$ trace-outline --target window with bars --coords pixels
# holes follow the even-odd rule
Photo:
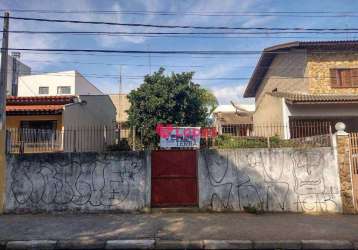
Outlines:
[[[354,87],[358,87],[358,68],[353,68],[349,69],[330,69],[330,72],[331,86],[335,88],[343,87],[343,88],[347,87],[350,88]]]

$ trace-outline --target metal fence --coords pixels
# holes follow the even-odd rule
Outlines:
[[[6,144],[8,153],[33,153],[56,152],[100,152],[104,151],[109,147],[118,144],[118,131],[115,127],[99,126],[83,126],[81,127],[70,127],[62,130],[40,129],[18,128],[11,128],[7,129]]]
[[[235,136],[236,137],[271,137],[276,136],[283,139],[300,138],[305,137],[309,137],[319,135],[330,134],[332,131],[332,124],[327,121],[296,121],[292,120],[287,125],[279,124],[266,123],[260,124],[234,124],[222,125],[218,127],[219,134]]]
[[[11,128],[7,129],[7,152],[20,154],[25,153],[66,152],[101,152],[109,150],[141,150],[150,148],[142,144],[142,129],[124,128],[113,126],[83,126],[81,127],[70,127],[60,130],[52,130],[21,128]],[[249,124],[225,125],[218,128],[202,128],[201,133],[201,147],[207,148],[214,147],[224,148],[277,147],[325,146],[330,146],[332,133],[331,124],[327,122],[315,123],[301,123],[295,122],[286,126],[274,124]]]

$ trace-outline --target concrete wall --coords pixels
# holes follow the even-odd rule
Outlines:
[[[148,177],[150,173],[150,168],[147,154],[143,152],[117,152],[108,154],[83,153],[79,154],[52,154],[12,155],[7,158],[7,173],[6,212],[73,211],[141,210],[149,205],[150,185]]]
[[[307,212],[311,213],[334,212],[342,212],[342,194],[348,190],[342,188],[340,181],[337,153],[334,148],[321,148],[297,149],[289,148],[267,149],[198,150],[198,168],[199,208],[206,210],[221,211],[243,211],[245,207],[253,207],[260,210],[283,212]],[[71,211],[91,212],[100,211],[127,211],[140,210],[150,207],[151,191],[151,167],[150,152],[115,152],[106,154],[86,153],[9,155],[7,159],[6,184],[6,197],[5,208],[8,213],[34,212]]]
[[[112,126],[115,122],[116,110],[111,100],[108,95],[82,95],[78,98],[85,103],[78,103],[65,105],[63,116],[63,124],[65,127],[74,126],[103,125]]]
[[[231,150],[206,150],[200,151],[198,168],[199,180],[199,204],[200,208],[218,211],[224,210],[243,211],[244,207],[251,206],[258,208],[262,207],[266,211],[318,212],[342,212],[339,174],[336,157],[332,148],[323,148],[297,149],[286,148],[284,149],[253,149]]]
[[[65,108],[63,114],[63,125],[65,130],[69,131],[72,129],[76,129],[80,133],[78,137],[72,134],[71,136],[65,136],[63,144],[65,152],[102,152],[105,147],[109,145],[113,145],[116,139],[115,122],[116,111],[114,106],[108,95],[89,95],[83,96],[78,96],[83,103],[77,103],[65,105]]]

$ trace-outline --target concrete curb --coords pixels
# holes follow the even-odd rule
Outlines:
[[[204,249],[213,249],[211,250],[218,249],[253,249],[253,242],[249,240],[205,240],[203,241],[204,245]]]
[[[125,249],[154,249],[155,243],[155,241],[153,240],[110,240],[106,242],[105,248],[106,250]]]
[[[106,241],[96,240],[59,240],[56,245],[56,249],[61,250],[78,250],[82,249],[93,250],[100,250],[105,248]]]
[[[193,249],[204,249],[203,242],[204,241],[189,241],[185,240],[181,241],[171,240],[158,240],[155,245],[155,249],[171,250],[184,249],[192,250]]]
[[[255,241],[254,244],[254,249],[265,249],[263,250],[270,249],[284,249],[291,250],[302,249],[302,245],[301,241],[283,240],[281,241]]]
[[[262,250],[277,249],[294,249],[311,250],[326,249],[349,250],[358,249],[358,242],[352,242],[345,240],[310,240],[294,241],[290,240],[284,241],[261,241],[239,240],[197,240],[193,241],[187,240],[152,240],[154,239],[110,240],[106,241],[100,240],[79,240],[40,240],[18,241],[0,241],[0,250],[53,250],[62,250],[66,249],[75,250],[84,249],[95,250],[104,249],[108,250],[125,249],[165,249],[169,250],[184,249],[208,249],[212,250],[219,249],[225,250],[230,249],[258,249]]]
[[[309,249],[313,250],[320,249],[337,249],[335,250],[344,249],[354,249],[354,245],[350,241],[344,240],[302,240],[302,249]]]
[[[28,250],[26,249],[33,250],[31,249],[51,250],[55,249],[56,243],[58,242],[51,240],[31,240],[29,241],[8,241],[6,247],[7,250]]]

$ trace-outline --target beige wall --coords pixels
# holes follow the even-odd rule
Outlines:
[[[9,128],[20,128],[21,121],[30,121],[49,120],[53,121],[53,120],[57,121],[57,129],[60,130],[62,129],[62,115],[7,115],[6,120],[6,127]]]
[[[127,110],[130,108],[130,103],[128,99],[126,94],[111,94],[110,97],[113,103],[117,110],[116,121],[120,123],[126,122],[128,119],[128,115],[126,111]]]
[[[253,116],[254,130],[256,136],[272,136],[277,135],[283,137],[284,135],[284,130],[283,126],[284,122],[283,105],[283,98],[274,97],[266,93],[262,98],[260,105],[257,108]]]
[[[287,92],[295,92],[308,93],[308,84],[307,79],[303,78],[306,74],[306,50],[294,50],[293,53],[285,53],[279,54],[274,58],[272,63],[263,80],[257,92],[255,101],[257,106],[259,106],[262,98],[266,92],[272,92],[273,89],[277,88],[278,91]]]
[[[330,78],[330,68],[358,68],[358,54],[355,52],[343,51],[330,51],[329,53],[325,52],[320,53],[314,52],[308,53],[307,62],[307,68],[309,79],[309,92],[313,94],[327,94],[331,93],[338,94],[358,94],[358,88],[332,88]]]

